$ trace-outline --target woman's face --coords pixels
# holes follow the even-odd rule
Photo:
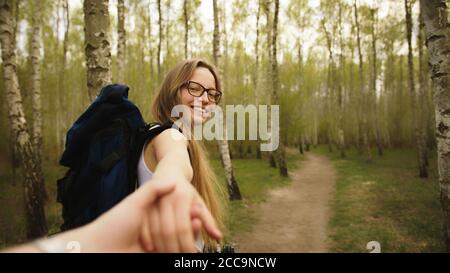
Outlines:
[[[183,86],[181,90],[181,103],[189,107],[191,112],[192,121],[197,124],[200,124],[206,122],[210,116],[210,111],[212,107],[216,105],[215,103],[210,101],[208,97],[207,92],[205,92],[199,97],[195,97],[190,94],[188,90],[187,86]],[[207,68],[201,67],[197,67],[194,72],[190,80],[199,84],[207,89],[216,89],[215,80],[213,75]]]

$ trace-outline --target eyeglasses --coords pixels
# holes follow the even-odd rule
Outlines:
[[[182,87],[186,87],[188,91],[189,94],[195,97],[200,97],[205,93],[203,92],[207,92],[208,99],[212,102],[218,104],[221,98],[222,94],[222,92],[215,89],[206,89],[205,87],[198,83],[193,81],[187,81],[186,83],[182,85]]]

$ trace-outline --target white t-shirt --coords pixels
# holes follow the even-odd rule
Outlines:
[[[153,174],[148,167],[145,162],[144,158],[144,154],[145,148],[147,144],[145,144],[140,157],[138,164],[138,185],[140,186],[149,181],[151,181]],[[198,252],[203,252],[204,245],[204,241],[200,236],[196,241],[196,247]]]

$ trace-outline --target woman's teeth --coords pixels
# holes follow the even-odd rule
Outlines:
[[[191,106],[191,109],[192,107],[194,111],[200,112],[204,114],[206,113],[206,110],[203,108],[195,107]]]

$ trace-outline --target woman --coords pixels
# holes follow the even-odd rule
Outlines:
[[[172,110],[177,106],[182,105],[189,108],[189,120],[194,124],[200,124],[206,122],[209,117],[208,109],[218,104],[222,95],[218,75],[214,67],[203,60],[195,59],[184,61],[175,66],[166,76],[156,97],[153,104],[153,114],[156,121],[163,124],[170,122],[179,125],[181,132],[173,128],[164,131],[144,146],[141,158],[138,165],[138,179],[140,184],[151,179],[150,183],[162,181],[176,182],[177,186],[174,191],[161,199],[156,209],[151,209],[150,218],[152,236],[156,249],[163,252],[177,252],[185,246],[192,243],[193,239],[190,221],[189,209],[193,203],[198,203],[205,207],[209,210],[218,226],[223,228],[222,215],[224,200],[223,190],[218,183],[207,161],[205,151],[200,143],[190,138],[192,126],[177,122],[178,117],[171,117]],[[207,247],[208,249],[215,246],[214,241],[203,233],[197,242],[197,250],[202,251]]]

